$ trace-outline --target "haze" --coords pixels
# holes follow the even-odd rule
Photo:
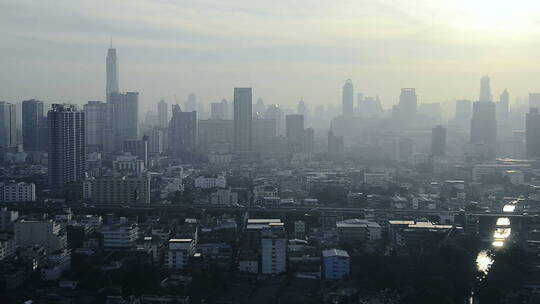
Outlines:
[[[105,56],[111,37],[119,55],[121,91],[140,91],[141,110],[151,109],[162,96],[171,103],[184,101],[188,93],[196,93],[200,101],[207,104],[224,98],[231,98],[234,86],[252,86],[255,98],[262,97],[266,104],[277,103],[293,108],[301,97],[309,104],[341,104],[341,86],[348,77],[353,80],[356,92],[379,96],[386,109],[397,102],[401,87],[416,87],[419,103],[450,101],[465,98],[478,99],[478,79],[483,75],[491,76],[493,93],[497,95],[507,87],[513,99],[539,90],[537,81],[539,41],[539,4],[534,1],[511,2],[507,1],[398,1],[394,0],[356,1],[214,1],[208,0],[188,1],[144,0],[122,1],[13,1],[1,0],[0,5],[0,67],[1,99],[15,102],[31,98],[39,98],[46,101],[84,103],[89,100],[104,100]]]

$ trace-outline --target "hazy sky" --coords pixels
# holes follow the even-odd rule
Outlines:
[[[540,90],[540,1],[458,0],[446,1],[406,0],[291,0],[287,1],[249,0],[124,0],[0,0],[0,100],[17,101],[29,98],[38,98],[42,100],[83,103],[88,100],[103,100],[105,88],[105,57],[111,36],[118,51],[120,67],[120,86],[123,91],[140,91],[143,108],[153,106],[162,97],[173,103],[175,95],[182,103],[189,92],[195,92],[201,101],[208,102],[231,97],[234,86],[253,86],[255,97],[262,97],[266,103],[278,103],[294,106],[301,97],[310,105],[326,103],[340,104],[341,87],[347,78],[353,78],[356,93],[360,91],[367,95],[379,94],[385,107],[395,103],[401,87],[416,87],[420,102],[436,102],[461,98],[477,98],[480,76],[490,74],[495,98],[507,86],[512,98]]]

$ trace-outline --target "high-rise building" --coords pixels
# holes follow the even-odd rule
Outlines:
[[[195,94],[194,93],[190,93],[188,96],[186,101],[184,105],[184,111],[186,112],[190,112],[197,111],[198,107],[197,102],[197,98]]]
[[[415,116],[417,111],[417,97],[414,88],[403,88],[402,87],[399,101],[399,105],[401,113],[407,118],[414,119]]]
[[[497,117],[502,120],[503,119],[507,119],[509,114],[509,93],[507,89],[505,87],[505,90],[501,93],[500,97],[499,102],[497,105]]]
[[[90,101],[84,105],[85,121],[85,132],[86,144],[88,151],[100,151],[104,149],[105,131],[109,128],[108,123],[108,117],[109,113],[108,108],[108,104],[101,101]]]
[[[352,117],[353,115],[354,99],[353,84],[351,79],[347,79],[343,87],[342,92],[342,115],[345,117]]]
[[[276,135],[280,136],[285,134],[284,133],[284,124],[283,122],[284,118],[284,114],[283,112],[277,104],[273,104],[269,106],[264,114],[264,118],[267,119],[272,119],[275,121],[276,131]]]
[[[115,148],[115,150],[121,150],[123,146],[123,141],[130,139],[138,139],[138,92],[127,92],[125,93],[111,93],[109,101],[109,110],[111,111],[110,118],[111,118],[110,125],[112,126]]]
[[[217,102],[215,103],[211,103],[211,119],[226,119],[226,106],[225,108],[226,102],[225,104],[222,102]]]
[[[540,108],[540,93],[530,93],[529,96],[529,108]]]
[[[172,156],[179,157],[186,160],[193,159],[195,155],[197,130],[197,111],[183,112],[178,105],[173,105],[172,110],[172,117],[169,124],[168,137],[169,154]]]
[[[472,117],[472,110],[471,101],[469,100],[456,100],[455,107],[455,121],[459,126],[464,128],[468,128],[470,121]]]
[[[487,76],[483,76],[480,81],[480,88],[479,101],[484,102],[491,102],[492,100],[491,90],[490,85],[490,78]]]
[[[13,147],[17,145],[16,133],[16,109],[15,105],[4,101],[0,101],[0,148],[6,148]]]
[[[529,158],[540,158],[540,117],[539,108],[530,108],[530,112],[526,114],[526,130],[525,136],[526,156]]]
[[[136,156],[141,160],[143,160],[145,165],[148,165],[148,137],[144,135],[142,139],[135,139],[125,140],[123,146],[123,151],[125,152],[129,152],[131,155]]]
[[[344,140],[343,136],[339,136],[335,135],[333,131],[331,129],[328,133],[328,154],[333,157],[337,157],[342,155],[344,151]]]
[[[83,181],[85,173],[85,131],[84,112],[77,110],[76,106],[64,104],[53,104],[51,109],[48,113],[49,146],[48,167],[49,183],[52,188],[56,190],[62,190],[69,183]]]
[[[287,239],[286,237],[283,223],[270,223],[267,227],[263,227],[261,233],[261,268],[263,274],[270,274],[274,275],[286,272],[286,259]]]
[[[471,121],[471,143],[481,143],[486,145],[490,155],[493,156],[495,151],[497,126],[496,119],[496,110],[495,103],[488,101],[478,101],[473,104],[473,113]]]
[[[158,122],[160,127],[168,127],[169,122],[168,103],[167,104],[164,100],[160,100],[160,101],[158,104]]]
[[[198,125],[198,146],[201,151],[207,152],[214,147],[219,146],[223,147],[226,146],[225,151],[231,148],[234,141],[234,123],[232,120],[216,119],[211,119],[207,120],[199,120]]]
[[[438,125],[438,126],[432,129],[432,142],[431,140],[432,146],[431,151],[433,156],[441,156],[445,155],[446,147],[446,129],[440,125]]]
[[[286,134],[289,152],[293,153],[294,152],[301,152],[302,145],[304,136],[304,116],[297,114],[286,115]]]
[[[112,93],[119,93],[118,67],[118,60],[117,56],[116,49],[112,48],[112,44],[108,51],[106,61],[106,100],[109,101],[110,95]]]
[[[264,115],[265,111],[266,111],[266,107],[264,103],[262,98],[259,97],[257,100],[256,104],[254,105],[252,111],[254,116],[255,115],[260,114],[260,115]]]
[[[252,88],[235,88],[234,91],[234,150],[238,152],[247,152],[252,150]]]
[[[44,113],[44,105],[42,101],[34,100],[26,100],[22,102],[22,125],[23,145],[24,151],[44,151],[47,147],[47,122]]]

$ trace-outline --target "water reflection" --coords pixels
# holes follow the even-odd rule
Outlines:
[[[484,272],[482,273],[487,274],[488,271],[493,262],[492,258],[489,255],[487,250],[482,250],[478,255],[476,260],[477,266],[479,271]]]

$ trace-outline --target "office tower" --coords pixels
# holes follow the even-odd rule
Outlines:
[[[301,152],[310,154],[314,152],[314,143],[315,139],[314,134],[315,133],[313,128],[308,128],[303,131],[302,145],[301,148]]]
[[[455,119],[458,124],[463,127],[464,127],[468,126],[472,117],[472,112],[471,101],[469,100],[456,100],[455,109]]]
[[[197,134],[198,138],[198,146],[201,151],[207,152],[211,149],[221,147],[226,150],[230,150],[234,141],[234,120],[214,119],[210,119],[208,120],[199,120],[198,125],[198,130]]]
[[[49,144],[48,167],[49,183],[52,188],[56,190],[62,190],[68,183],[83,181],[85,173],[85,131],[84,112],[77,110],[76,106],[64,104],[53,104],[51,109],[48,113]]]
[[[489,153],[491,156],[494,155],[494,150],[496,142],[496,128],[497,130],[496,116],[495,103],[488,101],[478,101],[473,104],[473,113],[471,121],[471,143],[482,143],[486,145],[490,151]]]
[[[530,93],[529,96],[529,108],[540,108],[540,93]]]
[[[509,114],[509,93],[507,89],[505,87],[505,90],[501,93],[499,102],[497,105],[497,116],[501,119],[507,119]]]
[[[415,118],[417,111],[417,97],[414,88],[402,88],[401,93],[399,99],[399,106],[401,114],[408,120]]]
[[[118,60],[117,56],[116,49],[112,48],[112,43],[110,48],[108,50],[106,61],[106,100],[109,102],[110,94],[119,92],[118,68]]]
[[[197,122],[197,111],[183,112],[179,105],[172,105],[172,117],[169,124],[168,137],[169,154],[172,156],[179,157],[185,160],[190,160],[194,159],[196,146]]]
[[[529,158],[540,158],[540,119],[539,108],[530,108],[529,113],[526,114],[526,129],[525,134],[526,156]]]
[[[353,110],[354,112],[353,106],[354,100],[353,102],[354,97],[352,80],[347,78],[346,82],[343,87],[342,92],[342,115],[345,117],[352,117],[353,115]]]
[[[190,93],[188,96],[186,101],[184,107],[185,112],[190,112],[197,111],[198,108],[197,103],[197,98],[195,94],[194,93]]]
[[[206,113],[205,104],[200,102],[197,105],[197,113],[198,119],[208,119],[209,117],[207,111]]]
[[[223,119],[227,119],[228,120],[232,118],[231,107],[230,107],[228,102],[226,99],[222,99],[221,102],[223,110]]]
[[[432,129],[432,136],[431,143],[432,143],[431,147],[431,152],[433,156],[441,156],[445,155],[446,147],[446,129],[440,125],[438,125],[438,126]]]
[[[211,119],[226,119],[226,110],[223,102],[219,102],[215,103],[211,103]]]
[[[284,128],[283,124],[284,116],[283,112],[277,104],[273,104],[269,106],[264,114],[264,118],[267,119],[272,119],[275,121],[276,129],[276,135],[279,136],[284,134],[283,130]]]
[[[288,149],[290,153],[297,152],[301,152],[302,145],[304,136],[304,116],[297,114],[286,115],[286,136],[288,145]]]
[[[234,91],[234,150],[238,152],[244,152],[253,150],[252,149],[252,88],[235,88]]]
[[[138,92],[127,92],[125,93],[111,93],[109,102],[110,119],[111,117],[110,125],[112,126],[115,150],[121,150],[123,146],[123,141],[130,139],[138,139]]]
[[[328,133],[328,154],[331,156],[340,156],[344,151],[344,140],[343,136],[336,136],[332,130],[331,129]]]
[[[487,76],[483,76],[480,81],[480,88],[479,101],[484,102],[491,102],[492,100],[491,90],[490,85],[490,78]]]
[[[148,165],[148,137],[144,135],[142,139],[135,139],[125,140],[123,144],[123,151],[125,152],[129,152],[131,155],[136,156],[140,159],[143,160],[145,165]]]
[[[270,223],[267,227],[263,227],[261,233],[261,266],[263,274],[271,274],[273,275],[282,273],[286,271],[286,258],[287,240],[283,223]]]
[[[85,120],[85,132],[86,144],[88,151],[100,151],[104,149],[104,132],[108,126],[108,104],[101,101],[90,101],[84,106]]]
[[[44,105],[42,101],[33,99],[31,100],[26,100],[22,102],[22,125],[23,145],[24,151],[45,151],[47,144],[47,125],[46,118],[44,114]]]
[[[144,133],[148,138],[148,154],[159,154],[163,153],[167,150],[168,128],[155,127],[148,130]]]
[[[264,115],[266,108],[265,104],[264,103],[262,98],[258,98],[257,101],[258,102],[254,105],[252,110],[254,115],[256,115],[258,112],[260,115]]]
[[[0,148],[5,148],[14,147],[17,145],[16,134],[17,134],[16,127],[16,110],[15,105],[4,101],[0,101]]]
[[[158,104],[158,123],[160,127],[168,127],[169,122],[168,103],[167,104],[164,100],[160,100],[160,101]]]

